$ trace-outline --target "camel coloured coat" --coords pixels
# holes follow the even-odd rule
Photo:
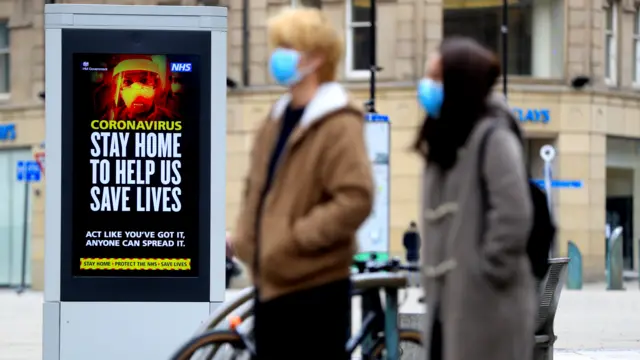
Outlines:
[[[289,94],[284,95],[275,105],[258,130],[250,157],[251,165],[248,172],[239,215],[232,242],[236,256],[250,267],[254,283],[260,290],[260,300],[266,301],[294,292],[349,278],[352,260],[357,248],[355,234],[370,213],[374,196],[373,176],[364,138],[364,114],[359,106],[354,104],[345,89],[338,83],[330,82],[322,85],[305,109],[299,124],[291,135],[278,161],[277,169],[268,193],[264,194],[269,162],[281,130],[282,118],[291,98]],[[257,256],[259,269],[252,268]]]
[[[516,121],[504,100],[493,97],[489,101],[491,110],[488,116],[479,122],[459,154],[458,161],[450,171],[444,174],[435,166],[426,167],[422,181],[421,230],[423,235],[424,283],[428,309],[425,327],[425,342],[429,348],[435,308],[439,306],[443,337],[443,360],[531,360],[533,355],[536,307],[535,283],[526,252],[526,245],[533,218],[522,147],[517,137],[509,127],[509,121]],[[488,209],[483,209],[481,191],[479,162],[481,140],[492,125],[493,130],[485,142],[485,157],[482,172],[486,182]]]

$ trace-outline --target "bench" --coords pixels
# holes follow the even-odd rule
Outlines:
[[[534,360],[553,360],[553,346],[557,338],[554,332],[554,321],[559,302],[561,292],[566,280],[567,274],[568,258],[549,259],[549,268],[544,279],[539,282],[539,305],[536,326]]]
[[[539,300],[538,313],[536,323],[534,360],[553,360],[553,346],[557,338],[554,332],[554,320],[560,297],[561,291],[566,280],[567,272],[568,258],[549,259],[549,268],[544,279],[538,282]],[[399,315],[400,327],[421,328],[424,326],[424,314],[417,311],[405,312]],[[422,354],[404,354],[412,359],[424,358]]]

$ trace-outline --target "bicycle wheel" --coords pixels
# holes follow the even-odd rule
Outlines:
[[[420,331],[412,329],[399,329],[399,343],[400,347],[399,352],[399,359],[404,360],[413,360],[424,359],[426,355],[424,352],[422,337],[422,333]],[[378,338],[372,349],[369,359],[374,360],[387,360],[385,338],[383,337]]]
[[[220,330],[215,330],[197,336],[190,340],[179,349],[171,358],[171,360],[176,360],[209,359],[241,360],[250,359],[250,355],[246,348],[244,341],[238,333],[234,331]],[[194,357],[194,355],[199,355],[199,357]]]

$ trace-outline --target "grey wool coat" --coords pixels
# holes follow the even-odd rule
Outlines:
[[[521,143],[509,127],[509,121],[516,121],[504,100],[496,96],[489,99],[491,113],[479,122],[459,154],[457,163],[444,175],[436,166],[427,166],[422,181],[421,228],[424,244],[422,248],[424,263],[423,277],[427,307],[427,321],[425,329],[425,344],[429,355],[434,309],[439,308],[443,339],[443,360],[531,360],[533,355],[535,318],[537,309],[535,283],[526,252],[526,245],[533,218]],[[495,127],[485,142],[483,169],[479,170],[480,142],[492,122]],[[485,180],[488,209],[482,206],[480,175],[481,170]]]

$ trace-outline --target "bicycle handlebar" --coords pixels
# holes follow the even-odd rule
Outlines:
[[[399,259],[393,259],[383,262],[378,262],[374,260],[362,261],[358,260],[354,261],[354,265],[356,268],[358,273],[368,273],[385,272],[408,271],[419,271],[419,265],[414,265],[402,264]]]

